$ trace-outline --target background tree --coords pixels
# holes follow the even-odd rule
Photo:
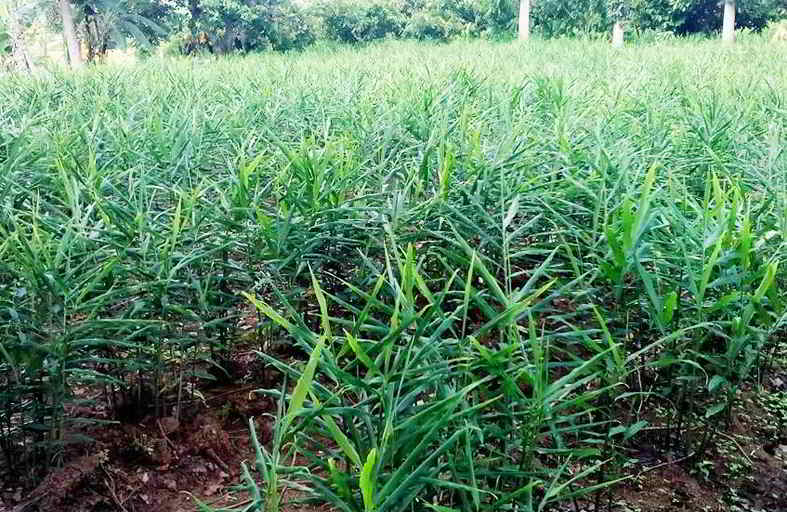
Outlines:
[[[0,8],[0,70],[4,69],[7,59],[12,55],[11,37],[8,25],[7,17],[3,15],[2,8]]]
[[[22,18],[24,14],[24,10],[17,0],[9,0],[0,6],[0,16],[4,21],[4,36],[5,44],[11,55],[14,63],[14,67],[18,70],[31,71],[33,67],[32,61],[27,51],[24,38],[24,34]]]
[[[0,58],[7,67],[18,70],[33,70],[43,62],[47,61],[52,48],[56,48],[55,53],[59,50],[65,51],[62,35],[62,21],[59,14],[57,2],[51,0],[0,0]]]
[[[182,53],[193,53],[201,49],[223,53],[238,51],[259,51],[268,49],[283,50],[302,48],[314,41],[313,26],[306,18],[306,11],[295,7],[290,0],[177,0],[175,11],[181,22],[180,32],[186,35],[181,49]]]
[[[321,20],[322,30],[325,36],[329,39],[341,42],[352,43],[360,43],[388,37],[398,37],[402,34],[408,21],[406,11],[401,4],[384,0],[376,1],[341,0],[323,0],[316,3],[312,12]],[[426,8],[425,4],[408,4],[411,9],[420,10]]]
[[[541,0],[532,6],[531,13],[533,25],[544,37],[570,36],[575,37],[606,33],[608,26],[608,10],[607,0]]]
[[[109,49],[119,48],[125,49],[131,40],[144,48],[150,47],[152,35],[163,37],[168,34],[158,23],[142,15],[142,2],[130,0],[77,0],[80,23],[87,49],[87,61],[91,62],[99,58],[103,58]]]
[[[659,5],[663,16],[671,17],[672,27],[667,29],[673,30],[676,34],[681,35],[693,33],[717,34],[720,29],[719,9],[726,0],[665,0],[657,0],[664,3]],[[735,21],[738,28],[747,28],[757,31],[765,27],[769,21],[782,15],[781,9],[785,6],[785,0],[748,0],[735,5]],[[649,0],[637,0],[638,10],[645,9]]]
[[[699,33],[710,34],[717,34],[721,27],[719,14],[720,0],[627,0],[613,3],[606,0],[541,0],[530,10],[534,25],[545,37],[564,36],[576,36],[600,34],[613,24],[620,6],[626,7],[624,27],[640,31],[670,32],[680,35]],[[756,31],[765,27],[770,20],[779,18],[784,15],[785,0],[748,0],[736,4],[736,28],[749,28]]]

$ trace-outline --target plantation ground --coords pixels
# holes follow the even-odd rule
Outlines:
[[[476,41],[437,45],[397,42],[363,48],[210,60],[148,61],[129,69],[107,66],[76,74],[0,78],[0,450],[3,460],[0,509],[22,502],[30,510],[175,510],[190,503],[181,490],[224,504],[243,492],[223,493],[241,478],[240,461],[251,460],[247,486],[270,511],[286,486],[335,510],[493,510],[628,509],[655,510],[784,510],[787,404],[784,363],[787,212],[787,54],[785,46],[750,37],[729,48],[713,42],[673,42],[614,50],[601,42],[565,41],[496,44]],[[258,451],[245,432],[250,418],[259,432]]]

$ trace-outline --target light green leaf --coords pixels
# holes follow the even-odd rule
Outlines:
[[[364,505],[365,512],[373,512],[376,510],[376,506],[374,502],[374,473],[375,469],[377,452],[376,449],[372,449],[369,453],[360,475],[360,484]]]

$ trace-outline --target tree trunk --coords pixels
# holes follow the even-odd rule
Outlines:
[[[190,16],[188,26],[189,24],[189,29],[192,39],[195,39],[197,36],[197,23],[199,18],[201,14],[201,9],[199,5],[199,0],[189,0],[189,12]]]
[[[85,18],[84,25],[85,35],[86,33],[85,41],[87,48],[87,57],[86,61],[89,63],[103,59],[106,55],[106,37],[101,33],[96,16],[90,16]]]
[[[71,7],[69,0],[58,0],[58,9],[62,17],[64,36],[66,42],[68,57],[72,68],[77,69],[83,66],[81,54],[80,44],[77,38],[76,28]]]
[[[234,27],[229,22],[225,22],[225,30],[223,35],[218,44],[219,48],[219,52],[222,54],[227,54],[232,53],[234,49],[235,31]]]
[[[518,28],[518,39],[521,41],[525,41],[529,39],[530,33],[530,0],[520,0],[520,4]]]
[[[726,43],[733,43],[735,40],[735,25],[736,5],[735,0],[724,0],[724,13],[723,18],[722,41]]]
[[[624,39],[625,27],[621,21],[616,21],[613,26],[612,45],[614,47],[624,47]]]

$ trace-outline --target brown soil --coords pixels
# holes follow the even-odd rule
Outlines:
[[[186,405],[180,418],[170,416],[157,420],[149,417],[136,424],[113,424],[94,427],[83,433],[93,438],[94,442],[81,453],[73,453],[63,467],[49,474],[39,486],[25,496],[18,488],[0,490],[0,512],[68,511],[83,512],[114,511],[196,511],[195,499],[225,507],[234,501],[228,489],[239,482],[240,462],[252,458],[249,443],[248,418],[254,417],[259,439],[266,443],[270,437],[270,420],[263,415],[276,411],[271,399],[249,392],[254,388],[237,386],[212,390],[203,400]]]
[[[149,417],[138,423],[94,426],[84,432],[96,441],[68,454],[65,466],[51,473],[33,492],[25,492],[19,487],[0,486],[0,512],[72,511],[76,512],[135,511],[189,512],[197,510],[195,498],[216,508],[242,505],[248,496],[234,487],[240,482],[241,461],[253,462],[248,433],[248,418],[254,419],[260,441],[267,444],[271,437],[271,414],[276,413],[273,399],[252,392],[257,386],[246,385],[219,388],[203,392],[205,398],[188,403],[179,418],[170,416],[157,420]],[[618,486],[595,507],[595,501],[565,504],[558,510],[577,511],[665,512],[669,511],[724,512],[730,511],[773,512],[787,511],[787,410],[767,405],[767,397],[783,397],[787,405],[787,375],[770,378],[765,391],[748,390],[741,395],[730,429],[717,435],[714,445],[699,459],[661,452],[643,440],[631,457],[638,460],[628,470],[632,477]],[[288,491],[283,500],[286,512],[327,510],[327,508],[300,507],[290,502],[298,495]]]
[[[649,460],[647,464],[637,464],[631,473],[637,475],[614,490],[611,511],[640,512],[694,511],[699,512],[787,512],[787,424],[784,417],[787,411],[769,408],[765,404],[767,397],[787,397],[782,382],[787,383],[787,378],[769,378],[765,389],[758,393],[751,389],[742,393],[728,431],[718,433],[713,444],[702,458],[671,458],[665,455]],[[642,452],[654,453],[654,449],[646,450],[643,446]]]

